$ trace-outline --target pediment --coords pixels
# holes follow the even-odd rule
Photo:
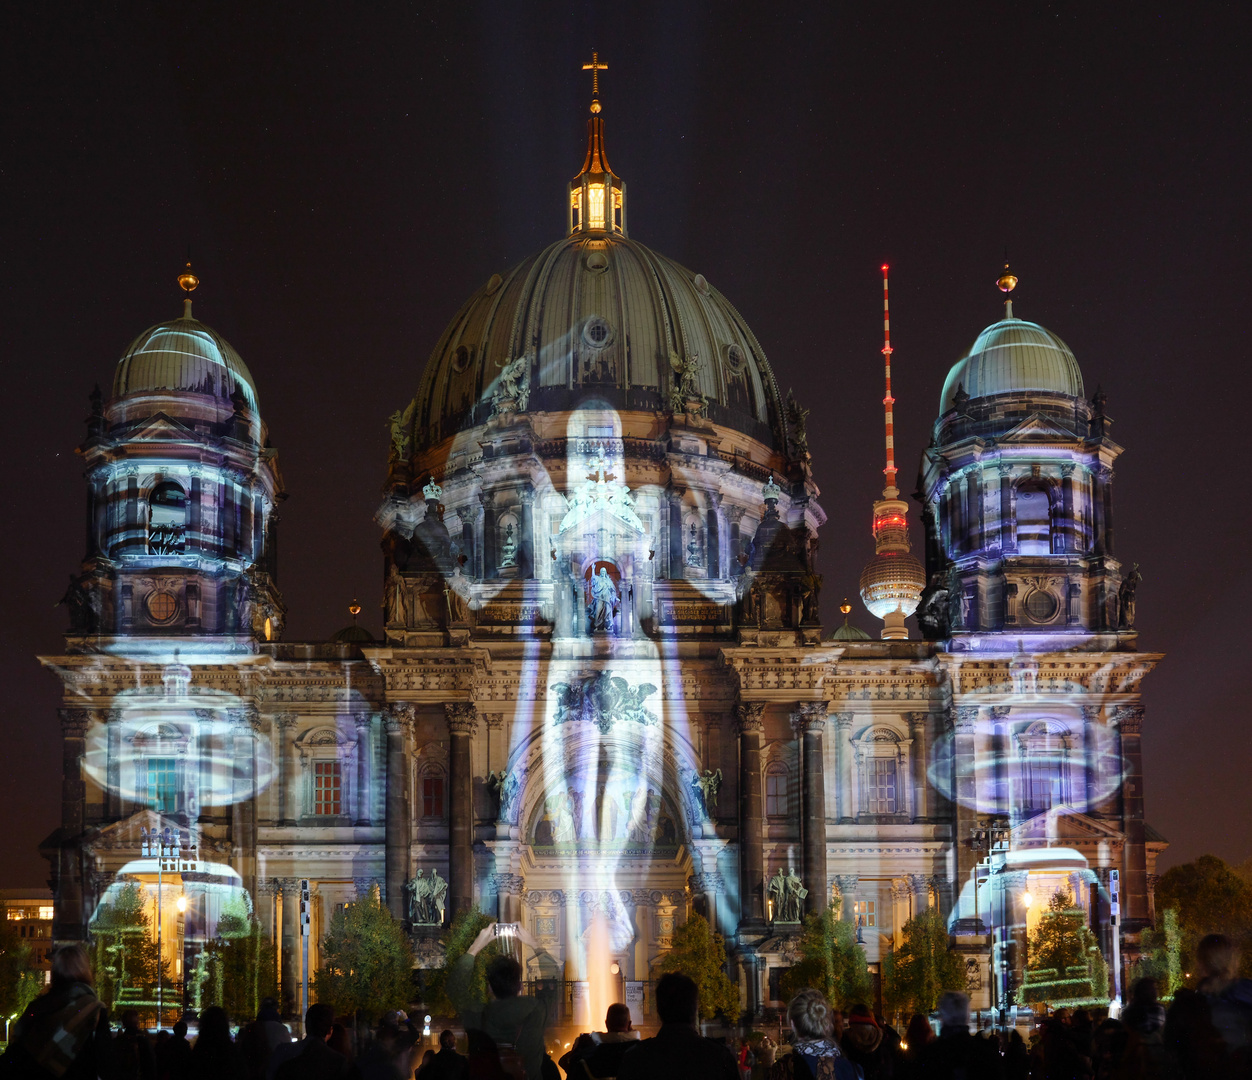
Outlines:
[[[143,829],[150,835],[155,831],[160,834],[167,828],[173,833],[178,833],[182,827],[174,818],[165,816],[148,807],[124,819],[104,825],[98,828],[88,846],[97,850],[133,850],[138,855],[143,842]]]
[[[199,441],[199,436],[193,429],[169,417],[163,413],[158,412],[124,437],[126,442],[176,442]]]
[[[1014,846],[1031,846],[1043,843],[1063,845],[1107,841],[1121,843],[1125,835],[1113,824],[1098,820],[1070,807],[1055,807],[1018,825],[1012,829],[1012,841]]]
[[[1042,441],[1054,442],[1059,440],[1070,441],[1077,441],[1077,437],[1073,431],[1066,428],[1053,419],[1037,412],[1032,414],[1011,430],[1000,437],[999,442],[1003,444],[1016,442],[1023,443]]]

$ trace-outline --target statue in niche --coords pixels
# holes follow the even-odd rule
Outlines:
[[[69,610],[72,632],[93,633],[98,630],[100,621],[100,596],[98,590],[84,588],[83,580],[70,574],[70,583],[65,593],[55,606],[66,605]]]
[[[506,532],[502,543],[500,569],[517,567],[517,553],[518,547],[513,524],[509,523],[506,527]]]
[[[686,550],[686,565],[697,568],[702,568],[704,564],[699,537],[698,526],[693,522],[690,531],[690,538]]]
[[[1139,563],[1135,562],[1130,573],[1125,577],[1118,591],[1118,602],[1120,611],[1117,625],[1119,629],[1133,629],[1135,620],[1135,594],[1138,583],[1142,581],[1142,576],[1139,570]]]
[[[711,811],[717,807],[717,794],[720,788],[723,777],[721,768],[715,771],[706,768],[702,774],[694,770],[690,781],[692,786],[698,794],[700,805],[705,819],[711,818]]]
[[[488,773],[486,781],[488,788],[494,792],[498,801],[498,820],[505,822],[511,821],[510,815],[519,790],[519,781],[515,771],[507,771],[503,769],[493,773]]]
[[[801,622],[806,625],[818,623],[817,609],[822,577],[811,572],[805,574],[801,580],[800,590],[801,606]]]
[[[785,901],[787,890],[786,879],[781,868],[778,868],[774,877],[770,879],[767,889],[768,895],[773,904],[774,921],[785,922]]]
[[[385,590],[384,603],[385,621],[387,625],[406,626],[407,610],[407,599],[405,583],[402,576],[394,565],[389,568]]]
[[[528,357],[522,356],[504,364],[499,377],[499,388],[493,396],[493,415],[515,411],[527,411],[530,383]]]
[[[620,596],[616,586],[609,575],[606,567],[601,566],[598,572],[592,579],[592,598],[590,609],[591,628],[593,633],[606,634],[612,632],[612,619],[620,603]]]
[[[458,568],[451,583],[445,585],[445,593],[449,622],[453,624],[467,623],[469,619],[469,603],[466,597],[455,587],[464,581]]]

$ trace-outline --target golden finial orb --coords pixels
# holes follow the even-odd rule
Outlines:
[[[353,598],[348,610],[354,619],[358,616],[361,610],[361,606],[357,598]]]
[[[1006,262],[1002,272],[996,282],[997,287],[1006,294],[1012,291],[1018,283],[1018,278],[1010,272],[1009,263]]]
[[[179,285],[185,292],[190,293],[199,285],[199,278],[191,271],[191,263],[188,262],[183,272],[179,274],[177,280]]]
[[[850,613],[852,606],[848,598],[845,596],[840,606],[840,612],[846,616]]]

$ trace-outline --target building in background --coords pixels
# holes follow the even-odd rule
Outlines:
[[[529,929],[545,950],[525,957],[528,976],[597,987],[612,964],[611,998],[648,979],[684,919],[698,910],[728,938],[746,1011],[777,1005],[778,971],[794,960],[801,917],[837,902],[877,966],[911,915],[938,905],[968,955],[976,1005],[1001,1004],[1021,963],[1015,944],[1030,914],[1022,895],[1064,888],[1107,927],[1109,871],[1121,872],[1128,951],[1151,916],[1150,874],[1162,844],[1143,821],[1140,682],[1160,657],[1137,650],[1135,581],[1114,550],[1112,472],[1118,454],[1100,393],[1088,401],[1075,357],[1054,334],[1007,311],[950,370],[919,480],[926,569],[907,556],[923,639],[908,640],[902,614],[880,642],[846,624],[827,637],[818,618],[817,542],[864,545],[859,522],[827,523],[812,472],[803,406],[780,389],[759,340],[714,284],[628,236],[625,185],[608,165],[599,95],[593,99],[585,163],[566,191],[566,235],[473,293],[436,344],[411,400],[392,415],[382,527],[384,641],[352,624],[327,642],[286,642],[277,576],[277,522],[285,491],[252,376],[232,347],[190,312],[143,332],[118,363],[110,395],[95,394],[82,455],[88,488],[86,557],[65,594],[72,624],[63,654],[43,660],[63,681],[63,821],[42,847],[53,868],[57,940],[86,937],[99,904],[119,881],[157,888],[154,844],[195,848],[196,865],[172,868],[178,896],[212,876],[221,904],[244,902],[278,943],[284,999],[292,1006],[302,973],[297,888],[311,882],[311,967],[332,909],[373,887],[412,930],[422,965],[438,963],[438,929],[471,904]],[[874,521],[880,562],[910,547],[893,471]],[[206,899],[197,924],[203,941],[217,923]],[[593,989],[569,999],[596,1016]]]
[[[40,973],[45,982],[50,981],[51,971],[50,961],[53,944],[54,901],[52,890],[45,888],[29,889],[0,889],[0,902],[10,923],[16,923],[18,935],[30,950],[30,967]]]

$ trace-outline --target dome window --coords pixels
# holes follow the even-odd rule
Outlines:
[[[168,481],[157,485],[149,496],[149,518],[148,551],[154,555],[174,555],[184,553],[187,506],[186,494],[176,482]]]
[[[1049,591],[1034,588],[1026,597],[1023,605],[1028,618],[1037,623],[1046,623],[1053,619],[1059,609],[1059,600]]]
[[[473,357],[473,346],[465,345],[460,345],[456,349],[453,355],[452,364],[452,368],[455,373],[460,374],[464,372],[469,366]]]
[[[747,363],[746,356],[742,348],[736,344],[730,344],[726,350],[726,359],[727,365],[732,375],[740,375],[745,368]]]
[[[149,593],[145,600],[145,608],[149,618],[153,623],[160,624],[169,623],[175,616],[178,608],[177,599],[172,592],[164,590],[159,590]]]
[[[604,348],[612,338],[612,330],[606,320],[599,316],[595,316],[588,320],[584,327],[583,334],[584,341],[593,348]]]

